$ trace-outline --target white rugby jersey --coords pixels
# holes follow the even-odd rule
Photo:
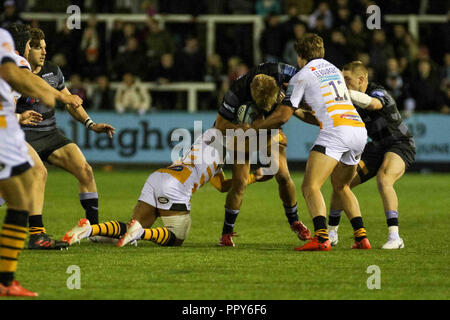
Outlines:
[[[351,101],[350,96],[343,77],[339,69],[324,59],[314,59],[305,65],[290,81],[283,104],[289,105],[295,108],[299,108],[301,102],[306,103],[312,110],[313,115],[318,119],[321,129],[328,129],[339,126],[365,127],[363,122]]]
[[[0,129],[20,129],[15,114],[16,103],[14,98],[13,91],[11,87],[4,79],[0,78]],[[8,61],[13,61],[17,63],[17,56],[14,52],[15,49],[13,40],[9,32],[4,29],[0,28],[0,65]]]
[[[13,58],[19,68],[25,68],[31,71],[31,67],[28,61],[23,57],[14,52],[13,54]],[[22,96],[22,94],[18,92],[13,90],[13,95],[15,102],[16,103],[18,99]]]
[[[176,179],[193,193],[199,188],[209,182],[211,178],[221,171],[221,164],[223,164],[224,155],[223,146],[223,137],[220,131],[211,127],[203,133],[200,137],[198,137],[192,146],[190,151],[185,155],[181,161],[175,163],[170,167],[157,170],[157,172],[160,172],[169,174]]]

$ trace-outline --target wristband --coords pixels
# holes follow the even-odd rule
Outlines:
[[[21,115],[21,114],[16,113],[16,117],[18,122],[20,123]]]
[[[371,104],[372,98],[368,95],[364,93],[354,90],[349,90],[351,101],[359,107],[365,109]]]
[[[91,126],[95,124],[89,117],[84,121],[84,124],[86,128],[90,129]]]

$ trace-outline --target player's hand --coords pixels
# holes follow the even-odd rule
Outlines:
[[[30,125],[34,126],[36,125],[43,120],[43,118],[41,114],[32,110],[27,110],[20,115],[19,123],[22,125]]]
[[[254,173],[256,183],[257,182],[262,182],[267,181],[273,178],[273,175],[264,175],[263,172],[263,168],[258,168]]]
[[[83,101],[78,95],[74,95],[62,94],[61,98],[60,98],[63,103],[68,105],[75,109],[82,106]]]
[[[243,129],[241,130],[245,131],[251,128],[251,126],[249,124],[245,123],[240,123],[242,124],[237,124],[236,126],[236,130],[239,129]]]
[[[261,126],[262,122],[263,123],[265,119],[264,117],[260,117],[256,119],[255,119],[252,124],[252,127],[256,130],[258,130]]]
[[[115,133],[115,128],[108,124],[102,123],[96,123],[92,125],[91,124],[90,129],[97,133],[107,133],[110,139],[111,138],[112,138]]]

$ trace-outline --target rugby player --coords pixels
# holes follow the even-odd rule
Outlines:
[[[13,90],[29,96],[37,98],[50,107],[54,107],[57,100],[76,108],[82,104],[82,100],[78,97],[70,95],[65,95],[49,86],[46,82],[26,70],[18,68],[23,58],[14,53],[15,48],[13,40],[9,32],[0,28],[0,138],[0,190],[6,202],[7,210],[0,236],[0,296],[19,296],[34,297],[38,294],[22,287],[18,281],[14,279],[14,274],[17,268],[19,254],[23,248],[27,232],[27,226],[32,197],[30,196],[34,179],[33,171],[29,169],[33,166],[33,161],[29,155],[23,132],[20,128],[15,112],[16,105]]]
[[[225,93],[223,101],[219,109],[215,127],[225,134],[227,129],[249,129],[249,125],[245,123],[239,123],[238,118],[239,107],[244,104],[254,104],[263,116],[268,116],[284,95],[283,88],[299,70],[291,66],[283,63],[263,63],[252,69],[246,74],[232,83],[229,90]],[[308,229],[298,218],[298,211],[295,186],[290,176],[287,164],[286,155],[287,137],[281,130],[278,139],[279,148],[278,159],[278,171],[275,175],[279,190],[279,195],[283,205],[285,213],[291,228],[302,241],[311,237]],[[225,206],[225,219],[219,244],[223,246],[235,246],[232,238],[234,234],[234,225],[240,210],[242,200],[246,187],[250,170],[250,164],[247,158],[244,164],[234,163],[232,169],[232,186],[227,195]],[[314,118],[311,114],[299,110],[295,115],[303,119],[308,116]]]
[[[371,141],[367,143],[351,182],[350,187],[352,188],[376,176],[378,188],[383,203],[388,229],[388,239],[381,249],[399,249],[404,247],[404,241],[399,237],[398,222],[398,199],[394,187],[395,182],[400,179],[414,160],[415,154],[415,143],[412,135],[402,120],[394,99],[382,86],[368,81],[368,70],[360,61],[354,61],[343,66],[343,76],[349,91],[350,97],[366,126]],[[338,241],[338,228],[341,212],[343,207],[339,198],[333,193],[330,206],[328,227],[331,245],[336,245]]]
[[[122,222],[114,221],[91,225],[87,219],[81,219],[76,226],[66,233],[63,240],[71,244],[78,242],[85,238],[99,235],[114,238],[120,238],[117,245],[121,247],[136,240],[149,240],[163,246],[181,246],[191,227],[190,202],[193,193],[208,182],[221,192],[227,192],[231,187],[231,181],[225,177],[221,167],[223,163],[224,155],[218,150],[223,150],[223,137],[220,131],[214,128],[210,128],[194,142],[189,152],[179,161],[168,167],[157,170],[148,177],[143,187],[137,204],[134,209],[132,219],[128,225]],[[261,172],[256,171],[255,175],[250,174],[250,184],[262,178]],[[151,228],[159,215],[165,227]]]
[[[50,108],[40,101],[29,97],[22,97],[17,104],[17,112],[21,113],[31,109],[41,114],[43,119],[38,125],[23,125],[22,128],[25,132],[26,141],[32,146],[42,160],[61,168],[72,174],[79,181],[79,198],[88,220],[92,223],[98,223],[98,198],[97,189],[92,168],[87,162],[82,152],[76,144],[65,136],[57,126],[54,109]],[[71,95],[64,83],[64,77],[59,67],[51,62],[45,60],[46,54],[46,47],[45,36],[42,30],[37,27],[30,30],[31,35],[29,55],[25,57],[29,62],[33,73],[39,76],[63,94]],[[35,202],[33,209],[30,213],[29,223],[30,233],[29,248],[45,248],[50,242],[50,247],[55,246],[55,241],[50,239],[45,230],[42,219],[42,213],[47,172],[43,171],[42,175],[36,181],[36,189],[41,191],[39,200]],[[66,106],[66,110],[70,113],[72,117],[83,124],[89,129],[97,133],[107,133],[111,139],[115,130],[110,124],[94,123],[82,107],[75,109]]]
[[[285,99],[269,117],[264,120],[257,121],[252,125],[258,129],[272,129],[277,128],[286,123],[294,112],[302,103],[310,107],[320,126],[320,131],[308,157],[302,188],[302,192],[309,212],[313,219],[315,233],[313,239],[302,246],[294,249],[301,251],[327,251],[331,250],[326,221],[326,206],[321,190],[323,184],[331,175],[331,182],[335,193],[341,200],[343,208],[349,217],[354,230],[355,243],[351,248],[360,249],[370,249],[370,244],[367,238],[360,211],[358,202],[350,188],[350,183],[352,179],[367,139],[367,133],[364,123],[351,102],[348,91],[341,73],[335,66],[323,59],[325,53],[323,39],[318,35],[309,33],[296,42],[295,47],[298,55],[297,60],[301,70],[290,80]]]

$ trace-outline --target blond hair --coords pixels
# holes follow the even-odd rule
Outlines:
[[[363,76],[366,78],[368,78],[368,70],[366,66],[360,61],[351,61],[353,62],[348,63],[343,66],[343,70],[345,71],[349,71],[357,76]]]
[[[253,99],[256,103],[259,108],[268,111],[277,101],[279,92],[279,88],[274,78],[270,76],[263,74],[257,74],[253,79],[250,85],[251,93]]]

